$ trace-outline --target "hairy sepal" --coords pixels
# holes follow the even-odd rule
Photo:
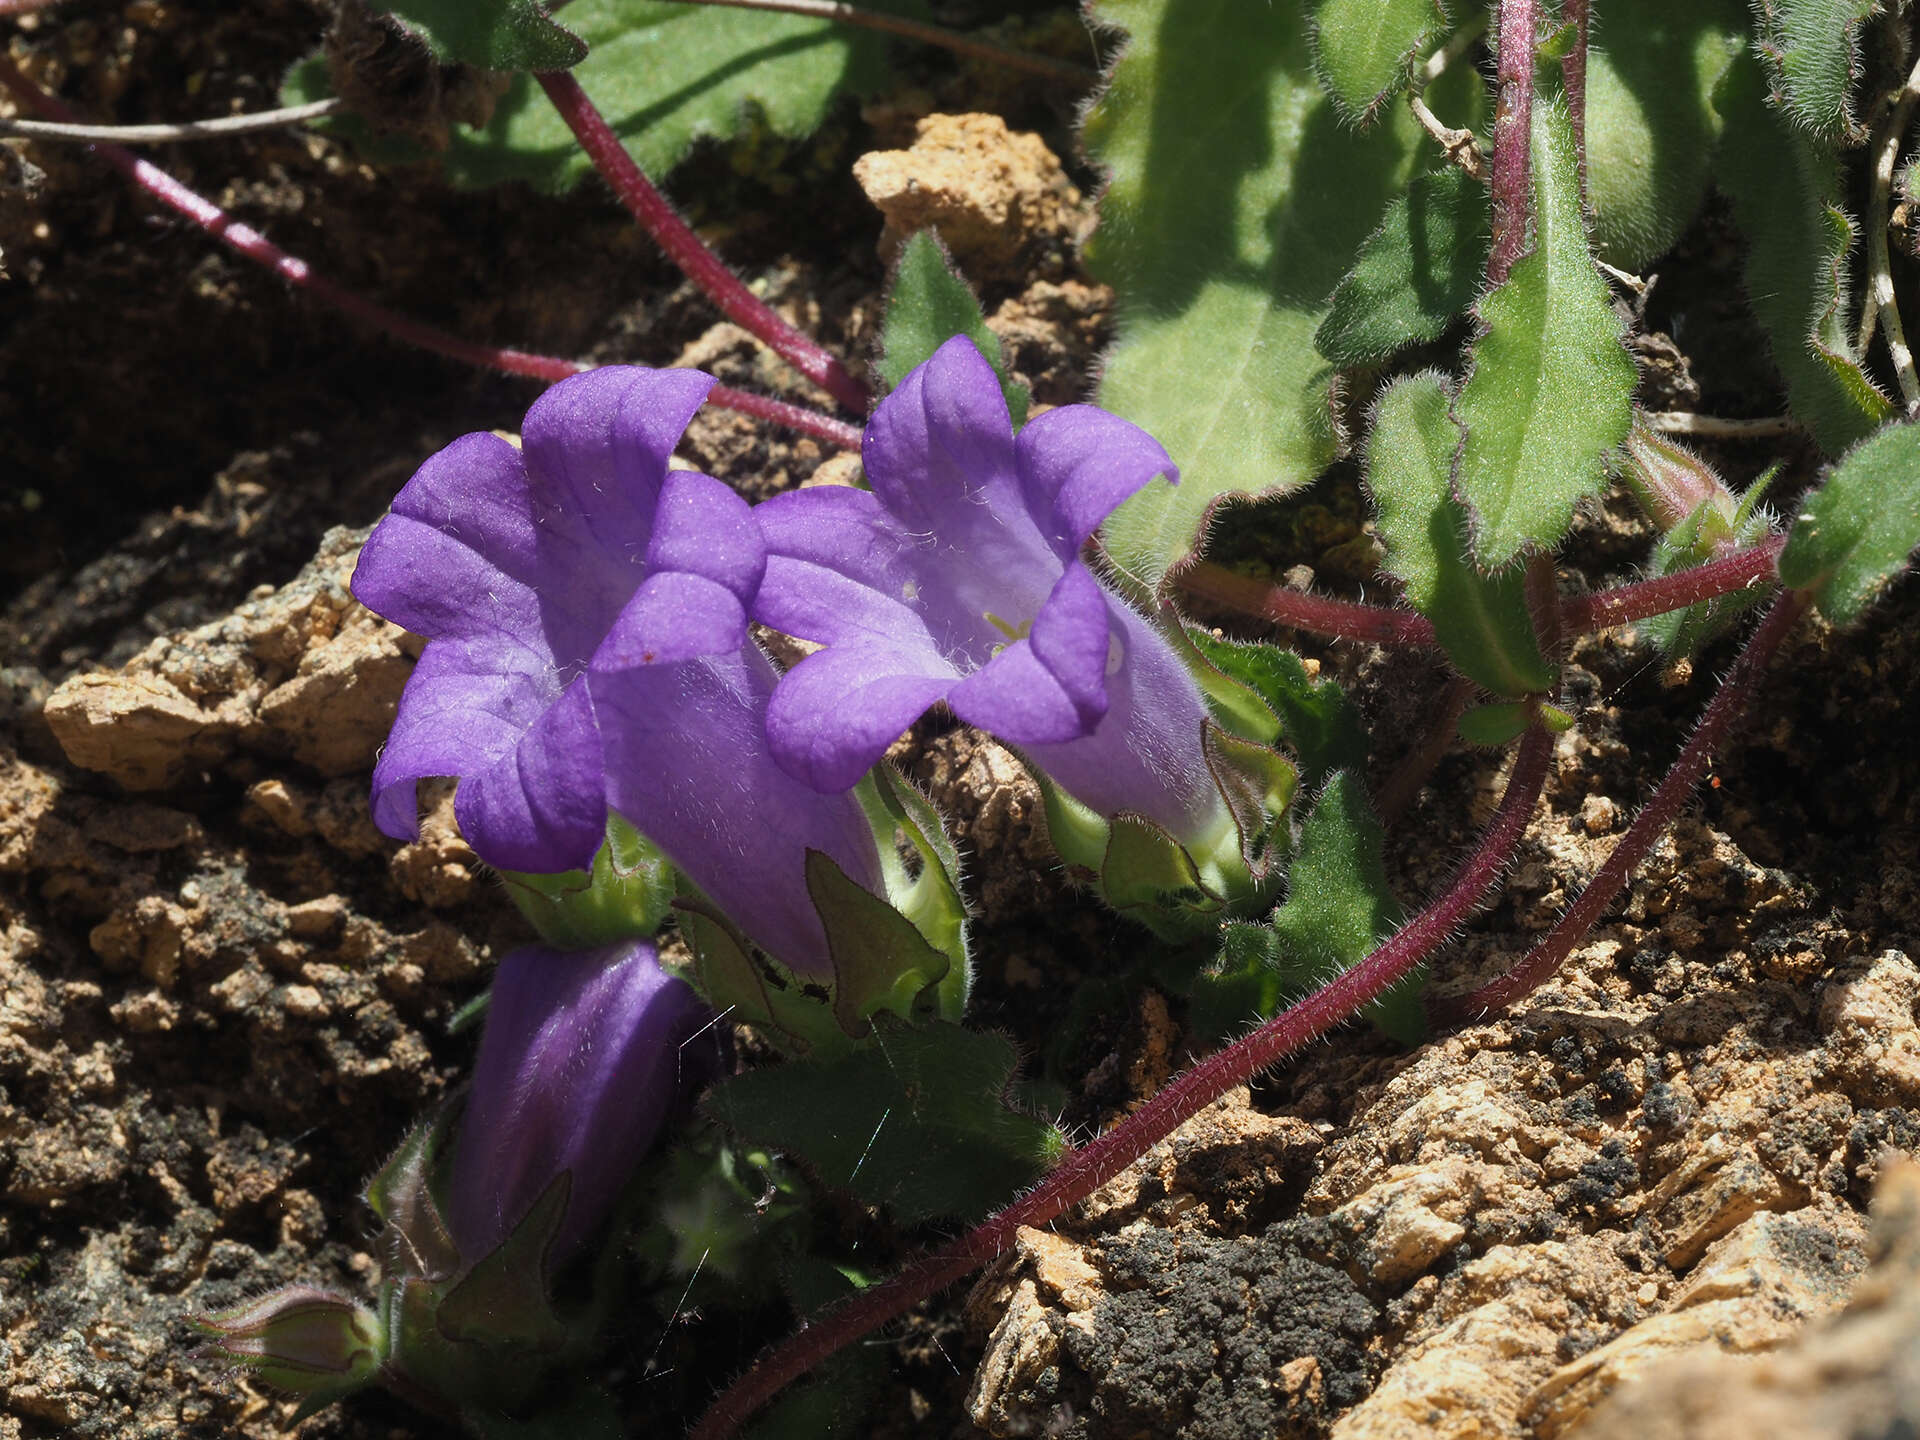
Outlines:
[[[655,934],[668,918],[679,881],[663,853],[622,818],[610,813],[606,840],[596,854],[591,871],[576,870],[552,874],[500,871],[512,900],[545,941],[561,949],[587,949]]]
[[[1364,767],[1368,753],[1365,723],[1335,680],[1312,676],[1301,658],[1292,651],[1262,642],[1242,642],[1216,637],[1197,627],[1184,625],[1177,634],[1216,722],[1228,733],[1264,746],[1286,745],[1297,760],[1301,785],[1316,790],[1335,769]]]

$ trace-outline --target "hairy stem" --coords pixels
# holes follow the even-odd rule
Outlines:
[[[1067,1158],[1032,1192],[963,1237],[809,1322],[806,1327],[765,1354],[711,1406],[691,1433],[694,1440],[724,1440],[783,1387],[846,1345],[1010,1247],[1019,1228],[1044,1225],[1127,1169],[1152,1147],[1220,1096],[1329,1031],[1385,992],[1434,952],[1479,905],[1522,835],[1544,782],[1553,741],[1537,721],[1522,740],[1500,804],[1480,843],[1438,899],[1371,955],[1305,1000],[1272,1018],[1249,1036],[1181,1074],[1125,1120]]]
[[[1496,102],[1490,170],[1492,217],[1492,238],[1486,272],[1489,289],[1502,283],[1528,244],[1532,203],[1530,172],[1530,132],[1538,0],[1499,0],[1496,77]]]
[[[1562,613],[1570,631],[1584,633],[1655,616],[1772,580],[1785,536],[1774,536],[1696,567],[1586,595],[1565,597]]]
[[[680,2],[795,14],[885,32],[968,56],[1075,85],[1090,85],[1098,76],[1092,68],[979,40],[945,27],[916,21],[878,11],[866,10],[835,0],[680,0]]]
[[[239,114],[193,122],[112,126],[0,118],[0,136],[13,135],[31,139],[78,143],[158,144],[207,139],[216,139],[303,123],[336,112],[343,104],[337,96],[305,104],[268,111]]]
[[[468,341],[372,302],[325,276],[164,171],[119,146],[95,142],[91,149],[139,188],[182,215],[225,246],[337,310],[405,343],[467,364],[552,383],[591,367],[582,362]],[[717,386],[708,398],[710,403],[795,429],[844,449],[858,449],[861,435],[856,427],[796,404]],[[0,86],[15,95],[24,106],[65,120],[73,117],[68,106],[28,82],[6,58],[0,55]]]
[[[1337,640],[1388,645],[1430,645],[1436,643],[1431,623],[1415,611],[1336,600],[1243,577],[1211,562],[1203,562],[1180,574],[1178,583],[1192,593],[1238,611],[1291,628]],[[1561,624],[1566,634],[1581,634],[1662,614],[1737,591],[1770,578],[1785,538],[1776,536],[1687,570],[1584,595],[1560,598]]]
[[[1246,614],[1268,619],[1287,627],[1337,639],[1389,645],[1430,645],[1436,642],[1431,621],[1411,610],[1346,602],[1270,584],[1237,574],[1211,562],[1201,562],[1178,574],[1178,583],[1189,592]]]
[[[754,334],[851,412],[864,416],[872,398],[864,385],[833,355],[792,326],[756,296],[703,243],[637,165],[571,73],[546,71],[535,76],[597,169],[647,233],[728,317]]]
[[[1562,60],[1562,74],[1576,146],[1579,192],[1584,206],[1588,193],[1588,176],[1585,117],[1590,20],[1590,0],[1562,0],[1562,19],[1575,27],[1574,47]]]
[[[1807,607],[1807,595],[1789,590],[1777,599],[1714,696],[1676,762],[1588,886],[1550,932],[1510,973],[1468,995],[1437,1003],[1430,1008],[1436,1020],[1461,1021],[1495,1012],[1526,996],[1552,976],[1616,898],[1662,833],[1667,829],[1700,781],[1715,750],[1724,744],[1732,726],[1746,706],[1767,663]]]
[[[1920,61],[1916,62],[1900,92],[1895,96],[1873,140],[1873,169],[1867,228],[1869,270],[1855,350],[1864,357],[1877,323],[1884,336],[1908,412],[1920,411],[1920,383],[1895,297],[1888,240],[1888,213],[1891,185],[1903,134],[1916,102],[1920,102]]]

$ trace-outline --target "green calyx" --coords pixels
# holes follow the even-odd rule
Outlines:
[[[825,853],[809,850],[805,862],[808,891],[825,932],[832,969],[831,976],[801,974],[755,945],[685,881],[677,903],[694,959],[689,979],[713,1007],[762,1030],[784,1049],[796,1054],[824,1056],[842,1053],[868,1038],[874,1017],[885,1012],[916,1023],[936,1018],[954,1021],[964,1012],[970,978],[958,855],[926,800],[883,764],[863,779],[853,792],[874,832],[886,894],[878,897],[855,882]]]
[[[606,840],[596,854],[590,872],[577,870],[551,874],[500,871],[517,906],[546,942],[562,949],[592,948],[653,935],[668,918],[678,881],[664,854],[622,818],[609,813]]]

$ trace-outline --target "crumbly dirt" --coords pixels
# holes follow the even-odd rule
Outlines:
[[[73,148],[8,145],[38,171],[34,190],[0,192],[0,426],[8,435],[0,609],[0,1439],[277,1435],[291,1408],[196,1356],[187,1317],[295,1280],[358,1290],[374,1271],[359,1188],[415,1118],[456,1085],[472,1046],[447,1023],[525,930],[454,829],[442,786],[413,845],[380,837],[366,814],[367,774],[418,643],[356,606],[344,587],[360,537],[421,457],[469,428],[512,428],[536,388],[420,356],[353,328],[166,218]],[[1161,1437],[1837,1437],[1920,1425],[1911,1369],[1920,1179],[1891,1157],[1920,1145],[1920,767],[1907,700],[1920,657],[1920,594],[1905,585],[1855,634],[1801,627],[1703,795],[1555,982],[1507,1016],[1406,1051],[1352,1028],[1205,1112],[1092,1201],[908,1323],[875,1433]],[[888,233],[930,219],[976,268],[990,322],[1040,404],[1082,399],[1110,329],[1111,295],[1075,259],[1094,185],[1065,144],[1062,96],[971,67],[914,60],[896,91],[840,119],[820,203],[797,208],[736,152],[706,150],[676,176],[675,193],[757,285],[799,323],[858,359],[874,340]],[[703,365],[734,386],[821,400],[664,268],[602,193],[451,195],[424,174],[373,172],[330,141],[288,133],[154,154],[338,279],[459,333],[596,359]],[[1139,955],[1140,936],[1071,892],[1048,858],[1036,794],[1006,750],[935,719],[897,757],[951,814],[977,909],[978,1019],[1053,1057],[1070,1000]],[[1623,630],[1576,645],[1565,694],[1578,715],[1500,898],[1438,965],[1437,984],[1463,991],[1515,962],[1595,871],[1680,743],[1727,650],[1677,673]],[[179,119],[268,104],[280,71],[313,47],[321,19],[303,0],[74,3],[3,32],[16,64],[101,120]],[[1648,320],[1688,314],[1686,353],[1656,330],[1641,346],[1648,400],[1751,415],[1778,404],[1726,289],[1735,253],[1711,210],[1678,253]],[[637,1433],[669,1433],[783,1316],[715,1311],[671,1325],[644,1313],[610,1343],[605,1373]],[[1370,589],[1378,552],[1350,466],[1290,503],[1228,512],[1216,550],[1295,584]],[[1062,1113],[1086,1127],[1112,1123],[1190,1058],[1179,1003],[1148,988],[1079,1026]],[[1454,751],[1391,834],[1391,874],[1409,903],[1440,885],[1499,795],[1499,759]],[[828,446],[708,410],[680,454],[756,496],[853,472]],[[1370,716],[1377,786],[1415,744],[1441,677],[1428,659],[1310,645]],[[1595,587],[1627,576],[1650,537],[1614,497],[1581,517],[1562,583]],[[304,1437],[446,1440],[448,1428],[374,1395],[302,1422]],[[1029,40],[1059,41],[1060,16],[1006,21]],[[1715,458],[1744,478],[1762,457],[1732,449]]]

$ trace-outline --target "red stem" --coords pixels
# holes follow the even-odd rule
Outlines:
[[[320,274],[160,168],[118,145],[97,143],[88,147],[141,189],[187,218],[222,244],[338,310],[408,344],[472,365],[553,383],[591,367],[577,361],[472,342],[374,303]],[[714,388],[709,403],[789,427],[845,449],[859,449],[860,431],[855,427],[802,406],[725,387]],[[26,80],[4,56],[0,56],[0,84],[29,108],[52,119],[74,123],[78,113]]]
[[[1489,288],[1501,284],[1527,246],[1532,200],[1530,177],[1530,131],[1538,0],[1499,0],[1497,23],[1496,103],[1490,169],[1492,213],[1492,239],[1486,271]]]
[[[692,1431],[692,1440],[725,1440],[780,1389],[843,1347],[1008,1248],[1021,1227],[1044,1225],[1118,1175],[1178,1127],[1223,1094],[1323,1035],[1385,992],[1436,950],[1474,910],[1507,862],[1532,813],[1546,774],[1553,741],[1543,726],[1533,725],[1522,741],[1499,808],[1479,844],[1440,898],[1366,959],[1247,1037],[1181,1074],[1125,1120],[1067,1158],[1033,1191],[952,1244],[909,1264],[906,1268],[808,1323],[806,1327],[757,1359],[747,1373],[720,1395]]]
[[[1271,620],[1288,627],[1343,640],[1391,645],[1430,645],[1436,642],[1432,623],[1414,611],[1342,601],[1253,580],[1210,562],[1201,562],[1180,573],[1178,583],[1190,592],[1242,612]]]
[[[1195,594],[1231,608],[1292,628],[1341,640],[1379,644],[1430,645],[1436,642],[1431,623],[1413,611],[1335,600],[1264,583],[1234,573],[1207,561],[1182,573],[1178,582]],[[1737,591],[1771,577],[1785,537],[1775,536],[1690,569],[1585,595],[1560,598],[1561,622],[1564,633],[1581,634],[1642,619]]]
[[[1591,882],[1548,935],[1510,973],[1470,994],[1434,1004],[1435,1020],[1456,1021],[1479,1017],[1513,1004],[1550,978],[1613,902],[1660,835],[1665,832],[1700,781],[1715,749],[1722,745],[1755,689],[1757,678],[1808,605],[1806,593],[1787,590],[1777,600],[1736,661],[1674,765]]]
[[[1774,578],[1777,557],[1785,544],[1785,536],[1771,536],[1757,543],[1696,567],[1583,596],[1567,596],[1562,603],[1566,625],[1575,633],[1586,633],[1664,613],[1725,595]]]
[[[1585,112],[1590,21],[1590,0],[1562,0],[1562,19],[1576,27],[1576,39],[1572,51],[1562,59],[1562,72],[1578,159],[1578,181],[1582,203],[1586,202],[1588,172],[1585,127]]]
[[[807,378],[823,388],[852,413],[865,416],[872,399],[866,387],[823,347],[790,325],[750,291],[698,237],[642,171],[574,77],[569,72],[543,72],[535,76],[601,175],[643,228],[667,254],[726,315],[765,342]]]

